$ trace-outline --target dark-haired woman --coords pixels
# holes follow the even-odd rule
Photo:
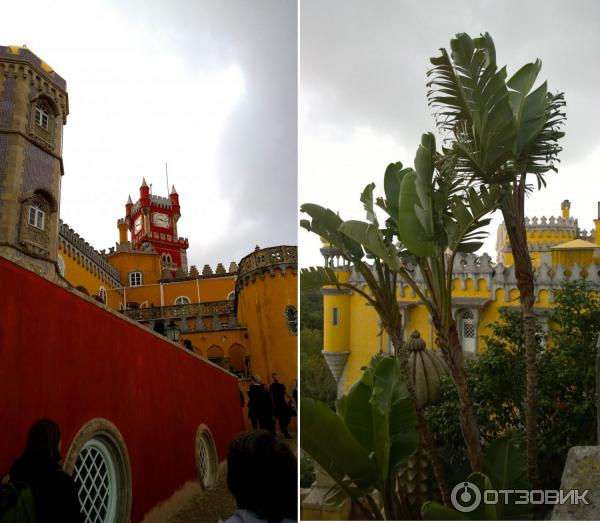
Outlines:
[[[10,481],[25,483],[31,488],[36,512],[36,520],[42,523],[46,522],[79,523],[83,522],[75,484],[72,478],[64,472],[60,464],[60,446],[61,442],[59,426],[53,421],[48,419],[43,419],[36,422],[29,431],[25,450],[19,459],[15,461],[10,470]]]
[[[239,436],[230,444],[227,455],[228,487],[236,500],[238,510],[224,523],[289,523],[297,521],[297,459],[285,442],[280,441],[270,432],[263,430],[245,432]]]

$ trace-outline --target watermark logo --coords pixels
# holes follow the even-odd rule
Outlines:
[[[467,513],[476,509],[481,502],[481,493],[478,487],[474,484],[470,482],[464,482],[456,485],[451,493],[451,500],[454,507],[459,511]]]
[[[507,505],[511,503],[518,505],[560,505],[568,503],[572,505],[582,504],[589,505],[587,498],[589,490],[580,491],[576,490],[565,491],[561,490],[511,490],[507,489],[499,490],[486,490],[482,492],[477,485],[471,482],[461,482],[454,487],[451,493],[452,504],[456,510],[467,514],[478,508],[482,502],[487,505],[495,505],[501,502]]]

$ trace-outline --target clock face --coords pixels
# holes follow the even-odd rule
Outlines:
[[[139,217],[135,220],[134,227],[134,231],[136,234],[139,233],[142,228],[142,218],[141,216],[137,216]]]
[[[168,228],[169,226],[169,216],[163,213],[153,213],[152,216],[153,224],[159,227]]]

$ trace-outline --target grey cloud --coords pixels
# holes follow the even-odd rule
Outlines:
[[[231,203],[233,220],[228,235],[217,244],[190,248],[190,257],[213,262],[239,258],[248,253],[248,247],[297,243],[297,6],[293,0],[273,0],[257,2],[238,0],[222,1],[176,1],[167,3],[155,0],[148,2],[129,2],[126,8],[132,15],[139,9],[142,14],[139,22],[163,31],[178,42],[187,60],[201,68],[220,67],[228,63],[237,63],[244,77],[245,92],[228,120],[221,142],[217,167],[221,193]]]
[[[444,1],[395,1],[331,0],[327,2],[303,0],[301,6],[301,90],[315,97],[313,113],[316,120],[345,126],[369,125],[383,132],[388,132],[407,145],[417,144],[421,132],[433,129],[434,122],[426,103],[425,73],[431,56],[437,54],[438,48],[448,46],[450,38],[457,32],[467,32],[474,36],[487,30],[495,40],[499,62],[508,64],[509,70],[539,57],[543,62],[541,77],[548,80],[551,90],[565,90],[568,106],[568,122],[563,161],[574,160],[598,142],[595,105],[596,84],[600,78],[596,65],[600,56],[600,36],[597,31],[597,22],[600,18],[600,3],[591,0],[575,2],[506,0],[502,2]]]

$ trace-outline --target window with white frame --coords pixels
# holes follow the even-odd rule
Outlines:
[[[466,311],[463,315],[463,338],[475,338],[475,332],[474,317],[471,311]]]
[[[35,116],[34,118],[35,124],[45,130],[49,129],[50,114],[48,109],[46,105],[41,102],[37,102],[35,109]]]
[[[66,269],[64,258],[59,254],[57,256],[57,262],[58,272],[60,276],[65,277],[65,273]]]
[[[477,337],[475,320],[473,312],[467,309],[462,315],[461,322],[461,330],[462,346],[464,351],[470,353],[476,353],[476,343]]]
[[[180,296],[175,299],[175,305],[183,305],[190,304],[191,302],[191,300],[186,296]]]
[[[200,483],[204,489],[209,489],[213,487],[216,481],[217,471],[217,457],[216,450],[212,436],[209,430],[205,425],[201,425],[197,431],[196,440],[196,461],[198,478]]]
[[[91,438],[84,445],[81,450],[74,470],[73,477],[77,487],[80,506],[86,522],[94,522],[111,523],[116,522],[117,510],[117,497],[119,490],[115,458],[108,445],[101,438]]]
[[[32,203],[29,208],[28,221],[29,225],[31,225],[41,230],[44,230],[45,218],[45,213],[43,209],[36,203]]]
[[[134,272],[129,273],[129,285],[133,287],[134,286],[141,286],[142,284],[142,273],[138,271]]]

